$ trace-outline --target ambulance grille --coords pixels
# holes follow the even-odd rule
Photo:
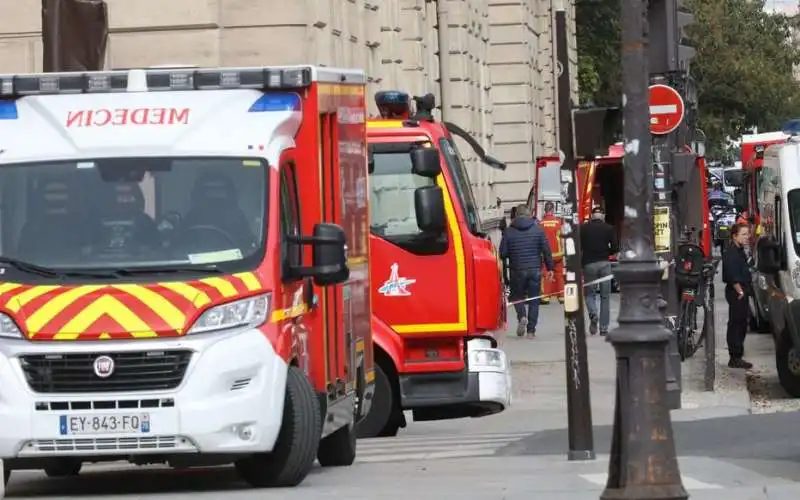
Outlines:
[[[20,363],[30,388],[36,393],[92,393],[170,390],[178,387],[183,380],[192,355],[191,350],[172,350],[170,351],[142,351],[111,353],[83,353],[28,355],[20,355]],[[95,373],[95,361],[102,356],[109,356],[114,362],[109,374],[104,379]]]
[[[19,453],[18,457],[33,457],[42,455],[49,456],[62,454],[93,455],[129,453],[169,450],[176,452],[191,452],[197,450],[195,445],[188,439],[178,436],[153,436],[151,437],[122,437],[33,440],[25,443]]]

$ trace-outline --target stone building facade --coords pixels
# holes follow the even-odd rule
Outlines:
[[[436,1],[426,0],[108,0],[110,34],[106,68],[125,68],[169,64],[191,64],[201,66],[275,65],[305,63],[366,69],[372,90],[400,89],[419,96],[430,91],[440,96]],[[450,63],[443,87],[449,97],[449,118],[474,135],[490,153],[509,164],[505,173],[481,166],[465,143],[459,148],[470,166],[471,179],[485,220],[496,220],[503,210],[525,199],[535,176],[535,156],[556,154],[557,126],[554,49],[553,44],[554,4],[562,1],[568,5],[571,64],[576,62],[573,0],[441,0],[447,11]],[[0,73],[42,70],[41,0],[14,0],[14,9],[5,9],[0,19]]]

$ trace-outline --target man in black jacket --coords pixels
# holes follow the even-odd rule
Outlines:
[[[611,264],[608,258],[619,252],[617,240],[614,228],[605,221],[605,215],[601,207],[597,206],[592,209],[591,220],[583,224],[580,229],[580,233],[582,252],[582,262],[585,284],[611,275]],[[599,283],[600,306],[599,317],[597,307],[595,285],[586,286],[586,303],[590,321],[590,332],[593,336],[598,333],[598,322],[600,334],[605,336],[608,332],[610,320],[610,305],[611,281],[608,279]]]
[[[543,261],[548,272],[547,279],[553,279],[553,261],[546,234],[539,225],[532,217],[526,205],[518,205],[516,209],[516,217],[503,235],[499,250],[501,260],[509,259],[511,301],[518,301],[538,296],[541,289],[541,267]],[[526,332],[529,337],[535,336],[539,312],[539,298],[515,305],[518,321],[517,336],[523,336]]]

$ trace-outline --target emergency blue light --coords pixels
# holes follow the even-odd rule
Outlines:
[[[288,112],[301,110],[301,98],[296,93],[283,93],[273,92],[266,93],[257,99],[248,111],[253,113],[260,112]]]
[[[376,93],[375,97],[375,101],[382,118],[409,119],[410,115],[410,98],[408,94],[400,91],[381,91]]]
[[[14,120],[18,119],[18,114],[16,102],[12,101],[6,101],[0,100],[0,120]]]
[[[788,135],[800,135],[800,119],[793,119],[784,123],[782,127],[782,132]]]

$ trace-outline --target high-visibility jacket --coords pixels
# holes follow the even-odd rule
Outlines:
[[[560,217],[555,216],[551,212],[543,216],[540,223],[545,233],[554,259],[559,259],[563,258],[564,254],[562,246],[561,231],[562,222]]]

